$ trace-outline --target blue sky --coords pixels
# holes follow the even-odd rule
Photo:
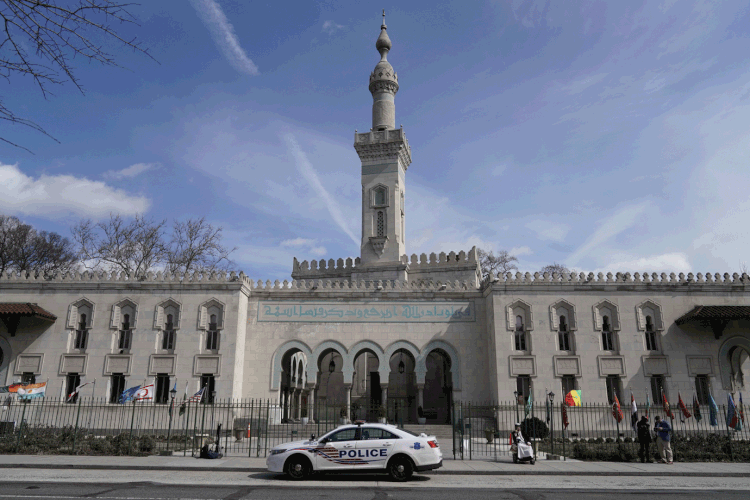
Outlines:
[[[554,260],[581,271],[736,272],[748,258],[750,118],[750,8],[746,2],[567,2],[513,1],[383,2],[393,48],[388,58],[400,76],[395,121],[405,127],[414,159],[406,174],[407,253],[469,250],[474,245],[516,253],[522,271],[535,271]],[[359,253],[360,209],[359,160],[352,146],[354,130],[369,130],[372,109],[367,77],[379,58],[374,46],[380,26],[380,10],[360,2],[248,2],[224,0],[149,1],[134,10],[141,27],[124,27],[124,33],[139,37],[158,63],[112,45],[125,69],[94,66],[74,61],[87,95],[83,96],[70,84],[54,88],[55,95],[45,101],[27,78],[0,82],[3,102],[18,114],[42,124],[60,143],[24,128],[2,125],[3,136],[31,148],[34,154],[0,144],[0,212],[16,215],[40,228],[69,234],[69,227],[81,217],[101,218],[113,211],[129,216],[139,211],[158,219],[202,216],[224,227],[226,242],[236,247],[236,266],[254,278],[288,279],[293,259],[356,257]]]

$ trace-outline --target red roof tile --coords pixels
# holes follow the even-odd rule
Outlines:
[[[24,316],[30,316],[37,317],[51,321],[55,321],[57,317],[39,306],[31,303],[0,303],[0,314],[5,315],[14,315],[16,314]]]

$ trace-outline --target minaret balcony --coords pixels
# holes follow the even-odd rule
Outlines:
[[[355,140],[354,147],[362,161],[381,160],[389,158],[398,158],[405,169],[411,164],[411,151],[407,140],[403,128],[398,129],[388,129],[380,131],[371,131],[363,133],[359,133],[355,132]]]

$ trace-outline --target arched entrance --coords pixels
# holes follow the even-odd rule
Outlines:
[[[344,384],[344,359],[341,353],[334,349],[326,349],[320,355],[317,361],[318,367],[318,382],[316,403],[318,407],[316,413],[319,419],[334,420],[338,418],[342,410],[346,411],[347,399],[347,389]]]
[[[729,352],[733,385],[732,389],[735,391],[741,391],[750,389],[750,352],[743,346],[736,346]]]
[[[410,351],[403,347],[394,351],[389,360],[390,373],[389,374],[387,394],[387,417],[389,422],[402,423],[417,423],[417,383],[415,370],[416,366],[416,361]]]
[[[449,424],[451,420],[451,412],[453,385],[452,359],[444,349],[432,349],[425,358],[426,370],[423,400],[424,405],[423,410],[427,423],[438,424]]]
[[[353,364],[354,368],[351,396],[352,412],[353,418],[357,420],[362,419],[370,421],[375,421],[379,418],[381,406],[383,402],[383,392],[381,388],[380,359],[379,354],[370,348],[365,348],[355,353]]]
[[[284,353],[281,360],[281,377],[280,396],[281,416],[282,422],[297,420],[306,415],[303,410],[306,406],[306,395],[304,394],[306,389],[307,365],[308,360],[306,354],[299,349],[293,348]]]

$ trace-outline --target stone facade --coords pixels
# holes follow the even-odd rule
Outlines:
[[[58,317],[53,323],[22,319],[14,335],[0,322],[0,386],[29,377],[48,381],[51,396],[64,396],[72,373],[88,381],[96,378],[95,397],[111,398],[116,377],[128,387],[161,379],[195,393],[211,376],[218,398],[262,398],[280,402],[283,411],[279,418],[297,418],[305,407],[314,412],[315,403],[384,405],[393,399],[407,405],[412,420],[421,405],[433,423],[450,420],[450,401],[511,401],[519,392],[543,399],[547,391],[582,390],[585,402],[605,402],[618,392],[622,401],[631,390],[639,401],[656,399],[662,387],[672,401],[679,391],[686,400],[709,389],[718,401],[729,391],[748,389],[744,376],[750,369],[750,321],[743,316],[677,323],[697,306],[750,307],[749,276],[640,274],[504,275],[482,280],[476,250],[407,257],[404,204],[406,171],[412,160],[404,130],[395,128],[396,73],[383,55],[392,48],[383,24],[377,44],[382,58],[369,80],[373,99],[373,130],[355,134],[355,147],[362,164],[362,244],[359,258],[293,262],[291,282],[253,281],[243,274],[181,275],[149,274],[143,281],[108,273],[71,274],[47,281],[8,274],[0,276],[0,303],[35,303]]]

